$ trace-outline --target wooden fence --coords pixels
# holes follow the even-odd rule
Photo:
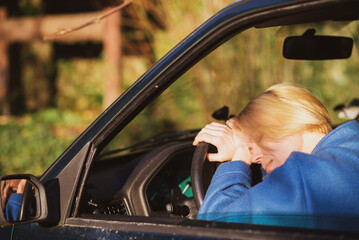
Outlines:
[[[65,29],[75,27],[95,18],[101,14],[100,12],[59,15],[48,15],[39,17],[7,18],[6,9],[0,7],[0,115],[10,115],[12,111],[10,108],[8,92],[9,82],[12,78],[10,71],[10,66],[8,49],[10,44],[18,42],[42,41],[43,37]],[[90,25],[86,27],[54,39],[49,41],[66,42],[102,42],[105,59],[110,68],[107,72],[107,76],[104,76],[104,85],[103,104],[104,108],[111,104],[115,98],[119,96],[121,83],[120,74],[121,46],[121,22],[120,12],[111,15],[98,23]]]

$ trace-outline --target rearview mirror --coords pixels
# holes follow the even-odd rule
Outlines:
[[[303,35],[299,36],[295,36],[287,37],[284,42],[283,49],[283,56],[288,59],[303,60],[322,60],[337,59],[341,59],[350,58],[353,46],[353,39],[348,37],[332,36],[314,36],[315,29],[308,29]]]
[[[37,222],[46,219],[48,214],[45,190],[42,184],[34,175],[22,174],[20,175],[9,175],[0,177],[0,194],[1,198],[0,205],[0,219],[1,221],[0,226],[2,227],[18,223],[24,223]]]

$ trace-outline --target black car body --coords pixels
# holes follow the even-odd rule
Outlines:
[[[228,239],[347,238],[358,237],[355,231],[331,231],[327,229],[311,229],[294,226],[262,226],[258,225],[201,221],[195,220],[196,210],[194,201],[183,197],[175,188],[166,188],[167,183],[183,177],[179,174],[189,175],[194,148],[192,142],[197,130],[162,135],[138,144],[140,148],[132,147],[133,151],[126,155],[104,159],[108,161],[95,162],[95,159],[104,157],[102,151],[123,128],[151,102],[155,99],[182,75],[203,58],[229,39],[247,29],[255,27],[260,28],[330,20],[337,21],[353,21],[359,19],[359,1],[355,0],[250,0],[235,2],[214,15],[175,47],[150,69],[113,103],[53,164],[40,178],[40,182],[33,185],[43,185],[47,192],[39,195],[41,207],[46,206],[42,211],[48,211],[46,219],[31,220],[0,228],[1,239],[183,239]],[[120,174],[123,180],[116,188],[109,187],[112,176]],[[165,209],[168,197],[176,210]],[[159,194],[166,196],[164,200],[155,196]],[[186,206],[186,209],[178,209],[178,206]],[[124,161],[127,164],[117,164]]]

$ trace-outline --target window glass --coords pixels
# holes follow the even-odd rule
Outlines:
[[[289,60],[282,57],[282,48],[285,37],[293,35],[301,35],[308,29],[312,28],[316,29],[316,35],[336,35],[352,37],[354,40],[358,40],[358,22],[352,22],[339,23],[333,22],[325,22],[290,26],[248,30],[231,39],[206,57],[185,74],[171,86],[152,103],[117,136],[107,147],[103,152],[108,152],[114,149],[122,149],[154,136],[158,133],[183,129],[196,129],[213,120],[211,113],[225,105],[229,107],[232,114],[238,113],[247,103],[251,99],[273,84],[287,82],[296,84],[307,89],[324,103],[335,123],[342,121],[333,110],[337,104],[350,102],[359,90],[359,84],[356,78],[359,72],[358,48],[354,46],[351,58],[343,60],[317,61],[311,61]]]
[[[190,164],[193,151],[189,146],[183,147],[184,153],[179,148],[171,152],[163,150],[168,145],[192,141],[198,130],[208,123],[215,120],[211,116],[214,111],[224,106],[228,106],[231,114],[236,114],[245,106],[248,101],[273,84],[287,82],[296,84],[307,89],[317,97],[327,108],[335,125],[348,120],[340,117],[339,111],[333,109],[339,104],[347,104],[359,95],[359,63],[358,48],[354,46],[351,58],[343,60],[319,61],[303,61],[287,60],[282,57],[282,48],[285,37],[293,35],[302,35],[308,28],[316,28],[316,35],[338,35],[351,37],[358,45],[359,33],[359,26],[357,22],[348,22],[342,23],[327,22],[321,23],[259,29],[250,29],[229,40],[189,70],[147,107],[107,145],[96,160],[90,172],[86,188],[85,206],[83,212],[93,214],[109,212],[132,215],[138,211],[126,199],[127,192],[119,193],[123,187],[128,185],[128,179],[135,174],[142,161],[148,161],[155,156],[159,158],[161,153],[166,159],[162,166],[154,165],[150,168],[156,168],[154,175],[149,177],[143,185],[144,204],[139,207],[150,216],[179,217],[193,218],[196,214],[168,214],[168,204],[173,200],[175,191],[181,191],[177,198],[189,199],[188,207],[192,209],[193,195],[190,183]]]

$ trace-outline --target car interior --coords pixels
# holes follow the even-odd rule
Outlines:
[[[191,144],[194,138],[204,124],[214,121],[222,122],[241,110],[247,101],[272,84],[289,81],[307,88],[322,100],[333,118],[333,127],[351,119],[339,119],[339,112],[343,110],[344,104],[358,97],[359,81],[349,78],[355,75],[359,76],[359,51],[357,47],[359,39],[359,24],[355,21],[327,21],[275,27],[280,23],[272,22],[265,26],[250,29],[229,40],[187,72],[140,114],[106,146],[96,158],[90,169],[81,200],[80,208],[81,216],[90,216],[101,219],[106,215],[144,216],[195,219],[198,211],[193,195],[191,179],[191,168],[195,147]],[[218,88],[217,92],[202,92],[201,97],[208,106],[191,106],[185,120],[170,110],[164,106],[169,103],[176,105],[184,101],[182,94],[188,93],[188,89],[202,87],[205,91],[206,85],[224,85],[228,87]],[[218,164],[207,161],[203,168],[203,180],[206,190]],[[147,111],[159,111],[158,116],[164,118],[165,127],[161,129],[146,116]],[[248,56],[242,41],[254,41],[253,47],[259,48],[259,56]],[[220,58],[234,70],[229,73],[221,71],[221,66],[214,66],[210,60],[214,58]],[[253,166],[254,184],[261,182],[262,176],[260,166]],[[254,58],[264,58],[265,63],[261,66],[256,65]],[[334,94],[339,94],[342,102],[332,102]],[[270,36],[270,39],[254,39],[257,33],[261,36]],[[245,86],[258,86],[259,91],[252,91]],[[144,128],[153,128],[148,134],[140,131]],[[329,75],[334,79],[328,82],[323,76]],[[182,124],[174,124],[178,119],[183,120]],[[222,82],[217,79],[230,79],[231,81]],[[294,75],[301,71],[299,78]],[[237,77],[245,75],[248,79]],[[276,57],[270,56],[276,51]],[[341,108],[334,107],[341,103]],[[138,130],[131,135],[134,129]],[[262,31],[265,35],[260,35]]]

